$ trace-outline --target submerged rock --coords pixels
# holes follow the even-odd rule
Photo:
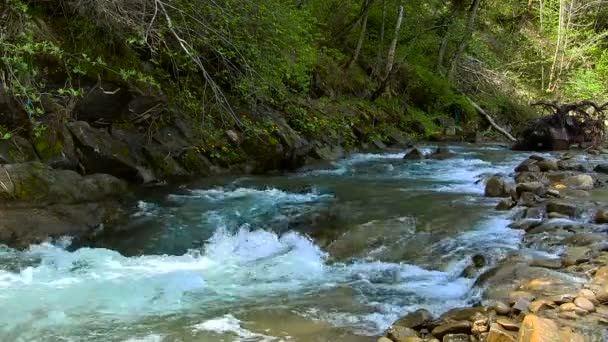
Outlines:
[[[417,148],[414,148],[407,152],[403,158],[405,160],[422,160],[426,158],[425,154]]]
[[[519,333],[518,341],[523,342],[553,342],[560,341],[559,329],[557,325],[553,320],[547,319],[534,315],[526,315]]]

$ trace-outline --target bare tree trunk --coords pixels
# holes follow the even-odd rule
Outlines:
[[[545,72],[544,53],[543,44],[539,44],[541,61],[541,90],[544,91],[545,87]],[[544,31],[544,0],[539,0],[539,9],[540,31],[542,35]]]
[[[452,81],[456,67],[466,48],[474,30],[474,26],[475,22],[478,12],[480,6],[481,0],[473,0],[473,2],[470,9],[470,13],[466,28],[465,35],[463,39],[459,45],[457,50],[454,56],[451,61],[448,71],[448,79]]]
[[[380,85],[376,91],[372,95],[371,99],[372,101],[378,98],[385,90],[393,68],[394,64],[395,57],[397,45],[401,28],[402,21],[404,13],[404,7],[400,4],[399,12],[396,25],[394,34],[388,53],[387,58],[387,62],[383,77]]]
[[[361,8],[360,13],[352,20],[348,23],[342,31],[337,34],[334,38],[335,41],[338,41],[352,32],[352,31],[356,26],[360,24],[363,18],[366,14],[368,11],[370,6],[373,4],[374,0],[369,0],[363,3],[366,4]]]
[[[495,130],[514,142],[518,140],[514,137],[507,131],[504,128],[500,127],[488,113],[476,103],[469,98],[467,98],[471,104],[481,115],[485,117],[488,122]]]
[[[562,44],[562,36],[563,20],[564,14],[563,16],[565,0],[560,0],[559,14],[558,27],[558,33],[556,45],[555,52],[549,78],[549,81],[547,90],[551,91],[554,87],[555,74],[557,66],[558,59]]]
[[[456,13],[454,11],[449,22],[444,36],[443,36],[439,51],[437,64],[436,69],[438,72],[443,74],[444,66],[445,55],[451,33],[451,29],[454,22]]]
[[[561,58],[559,67],[559,71],[557,72],[556,79],[555,87],[557,87],[558,80],[559,80],[563,72],[564,68],[564,63],[568,46],[570,42],[570,30],[572,23],[573,9],[575,0],[571,0],[567,15],[567,19],[565,28],[564,33],[564,37],[563,41],[564,41],[562,49]]]
[[[380,44],[378,50],[376,65],[374,68],[374,76],[378,76],[380,72],[382,63],[382,55],[384,51],[385,35],[386,12],[386,0],[382,0],[382,19],[380,37]]]
[[[366,9],[363,18],[362,25],[356,49],[350,61],[347,65],[347,69],[353,67],[357,60],[361,51],[366,32],[367,23],[368,19],[369,9],[370,0],[366,0],[364,6]]]

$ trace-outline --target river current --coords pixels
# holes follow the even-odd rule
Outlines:
[[[496,201],[483,197],[483,177],[489,174],[508,173],[527,156],[496,146],[473,146],[457,145],[449,147],[456,156],[445,160],[403,161],[403,153],[359,153],[339,161],[285,175],[211,178],[173,188],[141,191],[125,233],[104,237],[87,246],[73,246],[67,237],[19,251],[0,245],[0,341],[371,341],[396,319],[420,307],[439,314],[451,308],[472,304],[480,299],[480,290],[474,287],[475,280],[461,276],[473,255],[484,255],[488,267],[508,253],[521,248],[521,233],[510,229],[507,214],[493,211]]]

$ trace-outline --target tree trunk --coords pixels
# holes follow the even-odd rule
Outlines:
[[[564,11],[565,0],[560,0],[559,14],[558,27],[558,33],[555,51],[549,77],[549,81],[547,90],[550,91],[554,88],[555,74],[562,44],[562,38],[563,32],[562,32],[564,17],[563,13]]]
[[[402,21],[404,13],[404,7],[400,4],[399,11],[397,21],[393,38],[388,52],[386,68],[385,67],[383,78],[379,87],[373,94],[371,99],[372,101],[378,98],[385,90],[394,65],[394,63],[397,45],[401,28]]]
[[[512,141],[516,143],[517,139],[504,129],[498,125],[488,113],[476,103],[469,98],[467,98],[473,107],[483,116],[484,116],[491,126],[497,131]]]
[[[374,76],[378,76],[382,67],[382,55],[384,51],[385,35],[386,12],[386,0],[382,0],[382,17],[380,37],[380,44],[378,50],[376,65],[374,68]]]
[[[456,14],[454,10],[451,17],[446,30],[445,34],[442,39],[439,51],[437,64],[436,68],[437,72],[443,74],[444,66],[445,55],[451,33],[451,29],[454,22]]]
[[[459,45],[455,54],[451,61],[448,71],[448,79],[451,81],[453,78],[456,67],[460,59],[464,53],[474,30],[475,21],[477,16],[480,5],[481,0],[473,0],[470,10],[470,15],[466,27],[465,35],[463,39]]]
[[[357,60],[361,51],[365,36],[368,18],[369,10],[369,6],[370,0],[367,0],[364,6],[366,9],[363,18],[362,25],[356,49],[350,61],[347,65],[347,69],[353,67]]]

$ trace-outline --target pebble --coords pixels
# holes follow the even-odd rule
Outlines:
[[[581,317],[574,312],[570,311],[566,311],[564,312],[560,312],[558,316],[561,318],[572,320],[575,320]]]
[[[595,311],[595,305],[588,299],[584,297],[578,297],[574,300],[574,304],[578,307],[588,312],[592,312]]]
[[[533,313],[536,313],[540,311],[544,308],[546,308],[553,304],[553,303],[546,300],[544,300],[540,299],[542,300],[536,300],[530,303],[528,307],[529,311]]]
[[[493,310],[495,310],[497,314],[504,315],[506,315],[510,313],[510,308],[508,305],[501,301],[497,301],[490,306]]]

